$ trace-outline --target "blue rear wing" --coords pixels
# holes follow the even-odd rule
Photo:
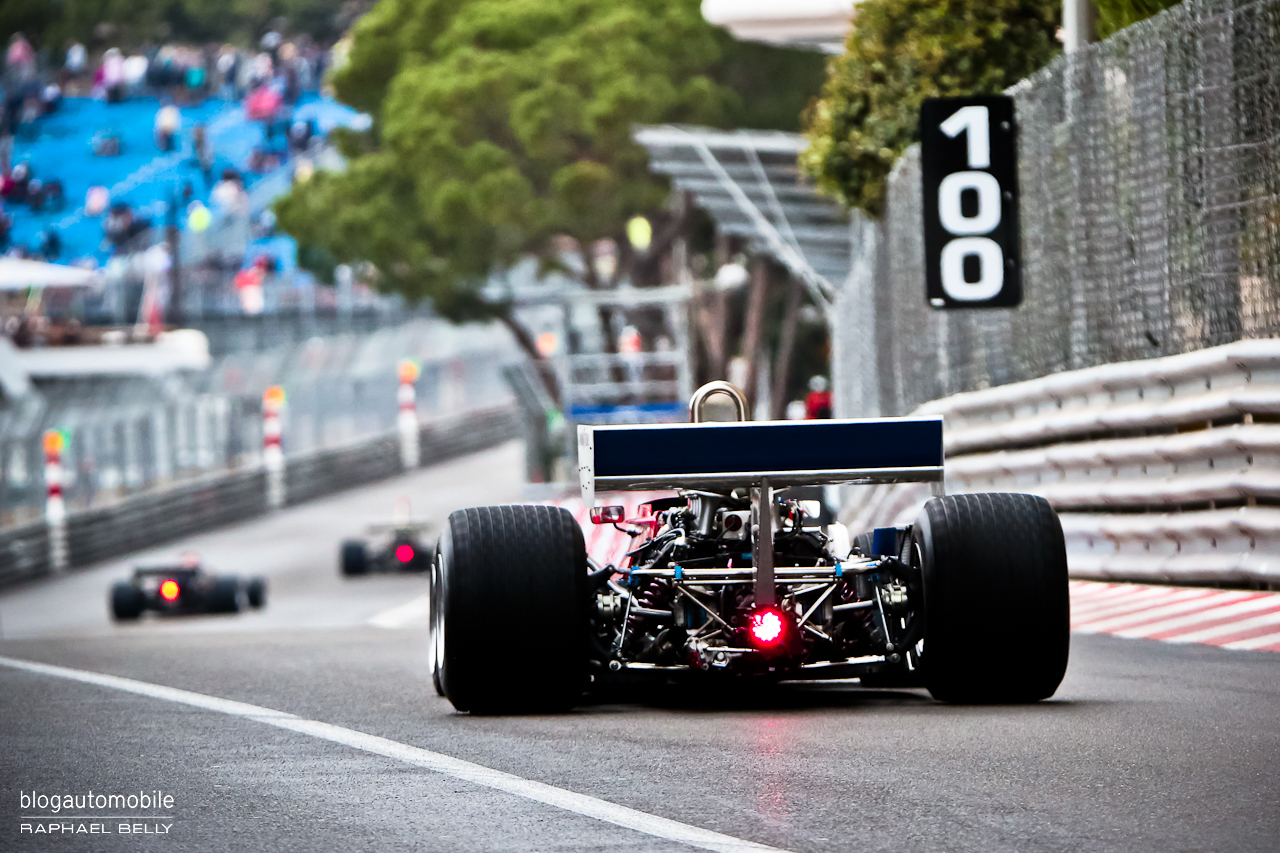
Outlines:
[[[579,426],[579,475],[584,503],[592,507],[596,490],[693,489],[723,490],[757,486],[767,478],[772,486],[938,482],[943,480],[943,441],[941,417],[606,426]]]

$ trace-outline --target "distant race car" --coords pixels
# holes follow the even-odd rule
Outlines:
[[[747,400],[735,386],[716,381],[694,393],[690,424],[578,427],[582,498],[596,524],[613,523],[633,538],[620,565],[598,566],[585,552],[583,532],[568,509],[550,506],[506,506],[462,509],[449,516],[432,570],[430,666],[437,690],[462,711],[497,713],[568,709],[592,686],[617,681],[700,679],[860,679],[863,686],[926,687],[938,700],[967,703],[1032,702],[1052,696],[1064,676],[1070,642],[1065,543],[1058,517],[1043,498],[1022,494],[943,495],[943,426],[940,417],[700,424],[702,406],[712,393],[728,394],[744,420]],[[840,523],[819,524],[817,502],[782,497],[775,490],[789,486],[932,482],[933,493],[911,525],[851,535]],[[621,506],[594,507],[595,490],[677,490],[678,496],[650,501],[629,519]]]
[[[428,572],[434,557],[434,548],[427,538],[433,528],[429,522],[407,518],[393,523],[368,525],[368,534],[379,538],[372,548],[367,540],[353,539],[343,541],[340,552],[340,571],[343,576],[365,575],[369,573]]]
[[[215,575],[208,573],[197,563],[185,561],[177,566],[143,567],[135,569],[131,580],[117,582],[112,588],[110,597],[111,613],[116,620],[137,620],[147,609],[166,615],[212,613],[237,613],[246,606],[257,609],[266,604],[267,586],[266,578],[256,577],[244,580],[232,575]]]

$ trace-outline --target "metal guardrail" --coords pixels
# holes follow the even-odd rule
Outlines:
[[[918,412],[943,416],[946,424],[946,483],[948,492],[1014,491],[1043,495],[1058,510],[1063,521],[1071,573],[1082,578],[1280,586],[1280,341],[1275,339],[1239,342],[1189,354],[1107,365],[950,397],[924,405]],[[897,486],[851,491],[843,515],[857,530],[910,522],[929,495],[917,487]]]
[[[79,567],[267,513],[266,477],[261,467],[212,475],[174,487],[142,494],[108,507],[72,513],[67,519],[71,566]],[[339,447],[329,448],[288,458],[286,473],[287,503],[292,505],[403,473],[398,436],[389,434]],[[487,448],[516,437],[520,426],[512,405],[469,411],[429,422],[420,429],[421,464],[430,464]],[[48,527],[42,522],[0,532],[0,588],[50,575]]]

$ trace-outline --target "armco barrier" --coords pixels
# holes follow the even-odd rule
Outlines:
[[[213,475],[163,490],[139,495],[112,506],[70,514],[68,521],[71,566],[80,567],[267,513],[265,471],[256,468]],[[397,434],[287,458],[287,504],[297,504],[338,491],[403,473]],[[420,431],[422,464],[430,464],[489,447],[516,437],[519,430],[515,408],[499,407],[472,411],[427,422]],[[50,574],[47,525],[38,523],[0,533],[0,587]]]
[[[42,522],[0,532],[0,586],[5,586],[48,572],[49,544],[49,535],[47,526]]]
[[[922,406],[917,412],[945,417],[947,492],[1017,491],[1043,495],[1062,515],[1071,572],[1078,578],[1280,586],[1280,339],[1243,341],[1167,358],[1112,364],[944,398]],[[903,485],[851,490],[842,517],[858,529],[910,521],[929,495],[918,487]]]

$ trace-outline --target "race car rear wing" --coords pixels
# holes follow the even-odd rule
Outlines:
[[[578,429],[580,486],[584,505],[592,507],[596,490],[701,489],[720,491],[768,484],[772,489],[796,485],[867,484],[906,482],[943,482],[942,418],[938,417],[912,418],[598,426],[581,425]]]

